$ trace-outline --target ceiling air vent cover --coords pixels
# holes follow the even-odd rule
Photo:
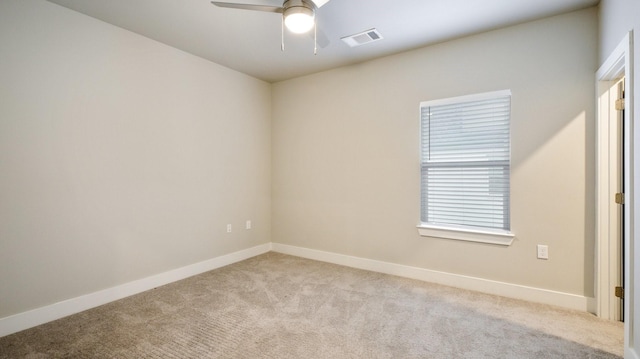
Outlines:
[[[341,40],[351,47],[354,47],[362,45],[383,39],[382,35],[378,31],[377,29],[371,29],[363,32],[348,36],[342,37]]]

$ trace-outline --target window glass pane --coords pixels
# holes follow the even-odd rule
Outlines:
[[[495,96],[480,95],[481,99],[473,99],[466,96],[464,101],[458,102],[453,99],[446,104],[425,102],[421,106],[422,134],[422,222],[429,224],[479,227],[484,228],[509,230],[510,226],[509,210],[510,176],[510,94],[500,93]]]

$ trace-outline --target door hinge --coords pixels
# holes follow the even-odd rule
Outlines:
[[[624,204],[624,193],[616,193],[615,196],[615,203],[620,204]]]
[[[615,101],[615,108],[617,111],[621,111],[625,109],[625,100],[626,99],[622,98]]]
[[[621,299],[624,299],[624,288],[619,286],[617,287],[615,287],[615,296]]]

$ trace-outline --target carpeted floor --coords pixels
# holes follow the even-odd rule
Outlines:
[[[294,257],[272,252],[21,332],[0,339],[0,358],[448,358],[622,358],[623,328],[621,323],[601,320],[590,314],[488,295]]]

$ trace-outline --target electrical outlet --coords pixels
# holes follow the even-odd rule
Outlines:
[[[540,259],[545,259],[545,260],[549,258],[549,254],[548,247],[547,245],[543,245],[539,244],[538,246],[537,244],[537,258]]]
[[[252,225],[251,220],[247,220],[246,223],[246,227],[244,227],[248,230],[252,228]]]
[[[227,233],[231,233],[232,231],[232,224],[227,224]]]

